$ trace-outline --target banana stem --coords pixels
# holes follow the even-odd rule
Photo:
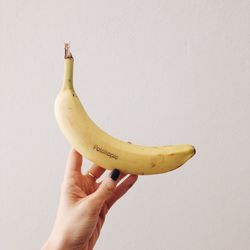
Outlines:
[[[65,43],[65,48],[64,65],[64,88],[69,88],[73,89],[73,68],[74,60],[70,51],[69,47],[69,43]]]

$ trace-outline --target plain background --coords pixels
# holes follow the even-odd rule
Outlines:
[[[146,145],[162,145],[186,143],[193,144],[197,147],[197,155],[181,168],[168,174],[140,177],[135,187],[110,211],[95,249],[100,250],[211,250],[250,249],[250,131],[250,2],[246,0],[203,0],[179,0],[165,1],[153,0],[61,1],[38,1],[30,0],[10,1],[0,0],[0,110],[1,114],[0,131],[0,250],[24,249],[28,250],[39,249],[48,236],[54,221],[65,163],[70,147],[60,132],[54,119],[53,106],[55,97],[61,86],[63,75],[63,43],[70,40],[75,61],[75,88],[89,114],[96,123],[110,134],[123,140]],[[87,169],[92,163],[85,161],[83,168]]]

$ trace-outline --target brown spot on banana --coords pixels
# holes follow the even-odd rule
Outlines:
[[[154,168],[156,165],[156,163],[152,162],[151,164],[151,168]]]
[[[165,155],[163,154],[158,154],[156,157],[156,162],[159,163],[163,162],[165,158]]]

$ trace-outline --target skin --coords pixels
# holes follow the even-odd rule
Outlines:
[[[99,236],[107,214],[112,205],[130,189],[139,177],[135,175],[127,175],[120,173],[119,177],[116,181],[112,180],[110,176],[106,178],[101,182],[97,182],[97,179],[106,171],[99,166],[93,165],[86,174],[82,174],[81,170],[82,162],[82,157],[77,151],[73,150],[69,154],[63,182],[61,188],[61,192],[59,205],[55,222],[51,233],[48,239],[42,248],[42,250],[62,250],[66,249],[79,250],[89,250],[93,248]],[[92,173],[96,178],[92,177],[88,172]]]

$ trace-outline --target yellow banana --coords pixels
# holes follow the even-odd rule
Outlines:
[[[61,131],[72,146],[74,148],[85,157],[96,164],[110,170],[115,168],[127,174],[137,174],[141,175],[158,174],[170,171],[179,167],[183,164],[195,154],[195,150],[194,146],[186,144],[185,145],[165,146],[145,146],[128,143],[113,137],[105,132],[94,123],[88,115],[81,103],[73,87],[73,66],[74,60],[69,50],[68,43],[65,46],[65,69],[63,85],[55,101],[55,116]]]

